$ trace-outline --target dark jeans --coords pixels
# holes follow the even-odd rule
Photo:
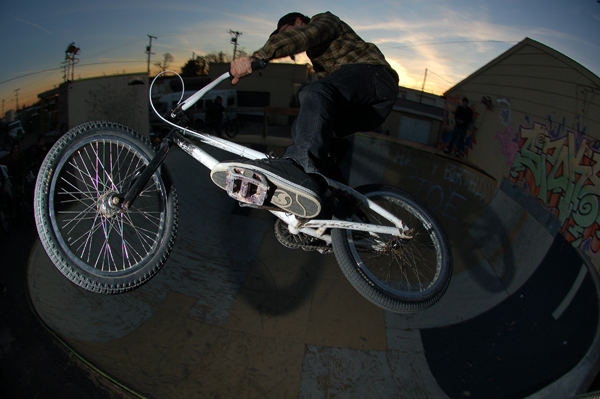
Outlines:
[[[323,78],[304,87],[299,94],[300,107],[299,114],[292,127],[292,137],[295,143],[287,149],[284,157],[293,159],[302,165],[306,173],[319,173],[321,168],[327,161],[331,148],[333,138],[346,136],[359,131],[368,131],[378,128],[385,120],[392,109],[398,93],[398,84],[397,77],[385,67],[362,64],[353,64],[344,66]]]
[[[458,152],[464,152],[465,143],[465,139],[467,131],[467,128],[463,127],[455,127],[451,133],[451,137],[447,147],[448,151],[452,150],[452,146],[455,145]]]

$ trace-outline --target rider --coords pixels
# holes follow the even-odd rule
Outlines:
[[[222,124],[224,108],[222,104],[222,97],[218,96],[213,103],[208,106],[206,112],[206,116],[207,124],[210,130],[214,130],[216,132],[217,136],[221,137],[221,124]]]
[[[455,127],[451,133],[451,137],[449,142],[444,150],[445,153],[449,153],[453,145],[456,145],[456,156],[460,156],[460,154],[464,152],[465,143],[465,139],[469,125],[473,122],[473,112],[469,105],[469,101],[467,97],[463,97],[462,104],[457,109],[455,113]]]
[[[331,149],[332,137],[343,137],[356,132],[375,129],[383,123],[394,105],[398,91],[398,76],[375,45],[364,41],[344,22],[330,12],[321,13],[309,18],[302,14],[294,12],[283,16],[264,46],[250,57],[238,58],[231,63],[230,71],[233,84],[252,72],[251,62],[257,59],[269,60],[291,56],[305,51],[311,61],[318,79],[302,89],[299,94],[300,110],[292,128],[293,144],[286,151],[283,159],[269,159],[253,161],[243,160],[220,163],[212,172],[222,172],[230,166],[250,169],[265,174],[277,188],[270,203],[303,217],[309,218],[317,216],[321,208],[321,198],[326,188],[326,184],[319,170],[326,162]]]

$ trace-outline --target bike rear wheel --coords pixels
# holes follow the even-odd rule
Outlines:
[[[146,139],[124,126],[108,122],[91,122],[79,126],[69,131],[52,147],[42,165],[37,178],[34,201],[35,219],[42,245],[52,261],[64,276],[77,285],[89,291],[106,294],[114,294],[131,290],[148,281],[162,266],[170,253],[177,230],[177,196],[164,167],[155,172],[129,210],[124,211],[110,206],[110,200],[115,193],[123,193],[138,176],[154,155],[154,151]]]
[[[411,313],[423,310],[431,306],[443,296],[449,284],[452,273],[452,259],[450,247],[444,230],[430,210],[411,195],[400,189],[379,185],[362,186],[356,190],[368,198],[399,218],[412,232],[412,239],[402,239],[390,235],[376,234],[340,229],[334,229],[331,234],[334,254],[343,272],[350,282],[365,298],[384,309],[399,313]],[[355,211],[348,219],[382,225],[393,226],[393,224],[371,210],[364,207]]]
[[[234,120],[228,120],[228,121],[224,123],[222,130],[225,132],[226,136],[230,138],[234,138],[238,133],[239,132],[239,128],[237,122]]]

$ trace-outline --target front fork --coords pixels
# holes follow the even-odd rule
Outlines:
[[[112,198],[112,205],[117,207],[124,211],[130,209],[136,199],[152,176],[164,161],[173,143],[172,137],[178,129],[174,128],[168,133],[162,141],[160,146],[156,154],[150,162],[139,174],[133,177],[134,180],[133,184],[125,185],[130,187],[125,193],[119,193]]]

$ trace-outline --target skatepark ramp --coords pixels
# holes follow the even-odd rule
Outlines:
[[[597,272],[589,260],[560,233],[560,224],[538,201],[507,179],[498,181],[462,159],[438,151],[371,134],[358,134],[349,139],[350,150],[340,166],[350,186],[379,183],[401,187],[425,202],[442,222],[450,240],[454,261],[454,275],[445,296],[432,307],[418,314],[395,314],[381,310],[363,298],[346,281],[333,256],[284,248],[274,239],[272,214],[239,206],[211,182],[206,170],[176,148],[167,160],[179,194],[180,226],[173,253],[163,268],[147,285],[126,294],[104,296],[84,291],[67,281],[52,265],[38,241],[31,254],[28,270],[28,286],[32,302],[41,319],[65,344],[101,372],[140,397],[155,398],[235,397],[240,398],[304,398],[327,397],[352,398],[568,398],[586,392],[597,371],[599,318]],[[266,139],[256,138],[254,146],[263,151],[273,150],[281,155],[284,147]]]

